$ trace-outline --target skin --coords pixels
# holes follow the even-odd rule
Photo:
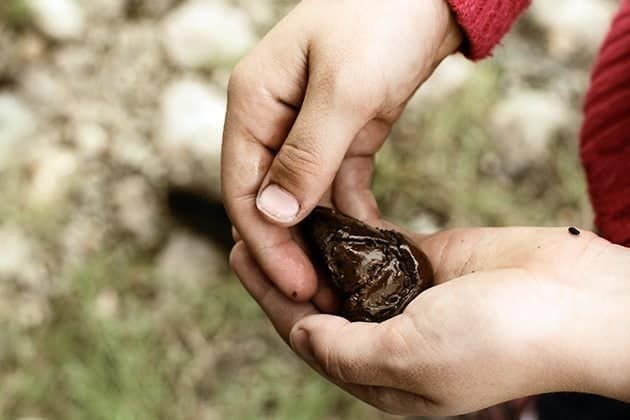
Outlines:
[[[444,0],[305,0],[283,19],[235,69],[230,79],[222,158],[222,188],[227,212],[258,264],[283,293],[297,301],[309,301],[318,289],[316,272],[288,228],[303,219],[321,199],[331,201],[342,211],[361,219],[377,216],[378,212],[370,187],[374,164],[374,155],[381,146],[413,93],[443,59],[459,47],[461,35]],[[278,220],[260,209],[261,191],[271,184],[276,185],[295,196],[299,211],[293,219]]]
[[[231,264],[244,286],[261,306],[282,338],[313,368],[336,385],[377,408],[396,414],[429,416],[458,415],[524,396],[549,392],[572,391],[594,393],[630,402],[630,336],[627,332],[630,325],[630,250],[610,243],[590,232],[582,232],[580,236],[571,236],[565,228],[490,228],[446,231],[425,238],[415,235],[415,240],[434,264],[437,285],[417,297],[402,314],[382,323],[352,323],[340,317],[322,313],[314,303],[297,303],[285,297],[260,270],[243,242],[238,242],[230,257]]]
[[[351,323],[334,315],[335,297],[309,262],[292,228],[320,202],[372,224],[383,226],[370,187],[375,155],[414,92],[444,58],[459,48],[463,38],[444,0],[304,0],[237,66],[230,81],[222,160],[223,199],[233,224],[237,243],[231,255],[231,265],[245,286],[267,314],[284,340],[312,367],[340,387],[380,409],[399,414],[446,415],[465,413],[518,397],[553,391],[585,391],[630,401],[630,335],[626,334],[630,323],[630,251],[611,244],[589,232],[574,237],[563,229],[470,229],[443,232],[426,238],[414,237],[432,261],[439,285],[418,296],[401,315],[380,324]],[[276,185],[275,204],[282,204],[281,212],[270,212],[263,190]]]

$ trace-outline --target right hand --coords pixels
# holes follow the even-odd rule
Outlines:
[[[294,240],[288,228],[298,223],[324,198],[343,212],[363,220],[376,219],[378,211],[371,189],[374,155],[381,146],[413,93],[443,59],[459,47],[462,36],[445,0],[304,0],[262,40],[260,44],[236,67],[230,81],[222,160],[222,185],[225,204],[230,218],[258,264],[284,294],[298,301],[310,300],[317,291],[317,276],[307,257]]]
[[[587,392],[630,402],[630,336],[627,331],[630,324],[630,249],[614,245],[590,232],[583,231],[579,236],[571,236],[565,228],[481,228],[446,231],[427,237],[411,237],[433,263],[436,285],[422,293],[408,305],[402,314],[381,323],[350,322],[340,317],[324,314],[312,303],[295,303],[280,294],[253,262],[245,245],[240,241],[231,252],[231,264],[244,286],[258,302],[282,338],[312,367],[336,385],[378,408],[397,414],[428,416],[460,415],[516,398],[550,392]]]

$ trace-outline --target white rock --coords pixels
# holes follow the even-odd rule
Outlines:
[[[35,243],[23,233],[23,231],[16,226],[2,226],[0,229],[0,281],[5,280],[17,281],[23,287],[40,291],[45,282],[46,272],[39,262],[41,259]]]
[[[119,311],[119,301],[120,301],[118,293],[112,289],[105,289],[99,293],[96,297],[93,308],[94,314],[98,317],[102,319],[110,319],[115,318]]]
[[[240,10],[222,3],[216,0],[193,0],[185,3],[166,17],[163,23],[161,38],[169,57],[175,64],[185,68],[200,68],[232,64],[252,47],[256,40],[256,36],[247,15]]]
[[[0,169],[2,169],[11,161],[15,159],[14,153],[19,143],[27,138],[35,132],[36,127],[35,118],[29,109],[16,97],[10,94],[4,93],[0,93]]]
[[[58,247],[62,252],[61,264],[66,268],[71,270],[86,262],[88,257],[103,249],[108,225],[103,222],[104,217],[99,217],[87,212],[82,212],[77,214],[75,213],[61,233],[58,238]],[[99,195],[103,192],[97,192]]]
[[[156,150],[151,146],[150,141],[133,130],[122,130],[114,135],[111,146],[110,155],[112,161],[119,165],[123,165],[138,171],[154,181],[165,177],[166,169]]]
[[[159,234],[159,211],[155,193],[147,183],[145,179],[141,176],[134,175],[124,178],[115,185],[112,192],[112,201],[116,209],[117,220],[121,227],[130,233],[142,243],[147,244],[153,243],[157,238]]]
[[[75,140],[80,150],[85,157],[92,158],[100,156],[107,150],[108,140],[108,133],[100,124],[92,122],[82,122],[75,125]]]
[[[45,66],[35,65],[25,69],[20,77],[21,92],[33,107],[37,114],[49,117],[58,115],[69,99],[69,92],[60,74],[53,72],[49,66]]]
[[[84,12],[75,0],[27,0],[27,5],[38,28],[45,34],[53,39],[61,41],[78,39],[83,34],[85,27],[85,19]]]
[[[586,47],[591,53],[597,50],[609,28],[612,17],[616,9],[613,3],[599,0],[556,0],[552,1],[546,1],[532,2],[531,13],[535,21],[548,29],[548,37],[550,50],[555,56],[564,57]]]
[[[158,271],[170,285],[174,279],[181,285],[199,285],[213,280],[217,272],[225,268],[225,258],[222,253],[213,246],[213,244],[187,232],[183,231],[175,231],[171,236],[166,246],[159,255],[157,261]]]
[[[557,97],[546,93],[535,91],[522,91],[513,93],[505,99],[497,104],[490,118],[491,126],[506,170],[510,173],[516,173],[541,160],[546,158],[549,144],[558,130],[566,126],[571,126],[574,122],[574,115],[565,103]]]
[[[77,158],[74,153],[58,147],[48,146],[41,146],[30,159],[30,167],[33,172],[32,178],[27,193],[28,201],[31,206],[37,208],[43,208],[63,201],[70,188],[79,167],[79,163]]]
[[[161,99],[161,119],[158,143],[162,156],[177,175],[178,179],[184,183],[186,179],[191,179],[195,177],[195,166],[202,165],[211,188],[219,190],[220,160],[223,127],[227,103],[225,94],[212,86],[194,79],[182,79],[174,82],[166,88]]]

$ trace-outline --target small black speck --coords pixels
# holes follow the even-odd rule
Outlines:
[[[296,293],[295,290],[292,294],[292,296],[295,300],[298,296],[297,291]]]
[[[568,230],[570,234],[575,235],[580,235],[581,232],[575,227],[569,227]]]

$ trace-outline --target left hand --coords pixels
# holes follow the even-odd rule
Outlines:
[[[446,231],[427,237],[415,236],[416,241],[433,262],[437,285],[418,296],[402,314],[382,323],[352,323],[340,317],[322,314],[313,303],[294,303],[273,287],[258,267],[241,241],[236,245],[231,256],[231,264],[245,287],[259,303],[285,341],[312,367],[329,380],[359,398],[385,411],[400,414],[427,415],[455,415],[470,412],[512,399],[534,394],[563,391],[587,392],[630,401],[630,250],[614,245],[587,231],[572,237],[565,228],[486,228]]]

